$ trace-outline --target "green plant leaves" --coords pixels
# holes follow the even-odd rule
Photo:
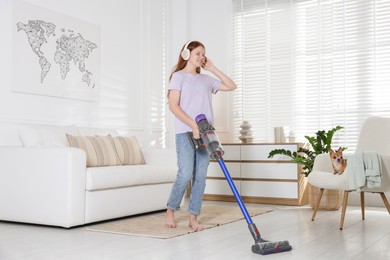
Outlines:
[[[327,131],[323,130],[317,131],[315,136],[305,136],[309,143],[313,151],[300,147],[297,152],[292,152],[288,150],[282,149],[275,149],[270,152],[268,158],[271,158],[278,154],[285,155],[291,158],[291,162],[297,163],[302,165],[302,172],[306,177],[311,172],[313,167],[315,158],[318,154],[327,153],[331,147],[333,137],[336,132],[344,128],[341,126],[337,126]],[[347,149],[346,147],[342,147],[343,151]]]

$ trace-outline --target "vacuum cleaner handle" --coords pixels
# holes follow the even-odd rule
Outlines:
[[[190,141],[191,145],[194,150],[199,150],[197,149],[205,148],[205,146],[202,139],[201,138],[197,139],[194,138],[193,133],[194,132],[186,132],[187,136]]]
[[[201,114],[197,116],[195,120],[199,128],[201,137],[206,148],[210,155],[210,158],[213,159],[217,160],[223,156],[224,152],[224,151],[220,142],[215,132],[215,130],[213,126],[208,122],[205,115]]]
[[[235,198],[238,203],[241,210],[244,216],[251,234],[255,242],[255,243],[252,247],[252,252],[259,254],[265,255],[266,254],[277,253],[286,251],[290,251],[292,248],[287,240],[275,242],[271,242],[267,240],[262,239],[259,231],[256,226],[253,222],[237,189],[227,169],[222,157],[224,151],[215,133],[214,129],[208,122],[205,115],[201,114],[196,117],[196,121],[200,130],[201,134],[201,138],[209,153],[211,159],[216,159],[218,162],[232,191]]]
[[[218,161],[219,164],[231,189],[236,200],[244,216],[247,223],[248,224],[252,224],[253,222],[248,211],[247,210],[241,197],[234,183],[226,166],[222,158],[221,157]]]

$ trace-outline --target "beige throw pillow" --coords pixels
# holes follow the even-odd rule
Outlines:
[[[74,147],[79,148],[85,151],[87,156],[87,167],[108,166],[120,165],[121,164],[117,153],[111,136],[74,136],[67,134],[67,137],[70,147]]]
[[[144,158],[141,150],[138,144],[136,137],[133,136],[129,137],[118,136],[114,136],[113,139],[114,144],[120,161],[122,165],[130,165],[145,164]]]

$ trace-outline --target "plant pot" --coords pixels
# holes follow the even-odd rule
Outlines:
[[[342,196],[343,192],[340,190],[329,190],[325,189],[319,205],[319,210],[328,210],[330,211],[339,209],[342,203]],[[308,183],[309,191],[309,203],[312,209],[314,210],[320,190],[320,188],[315,187],[309,184]]]

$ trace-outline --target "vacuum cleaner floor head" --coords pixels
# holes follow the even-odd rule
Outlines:
[[[269,254],[282,252],[286,251],[290,251],[292,248],[292,247],[288,241],[286,240],[282,241],[276,242],[256,242],[256,244],[252,246],[252,252],[255,253],[265,255]]]

